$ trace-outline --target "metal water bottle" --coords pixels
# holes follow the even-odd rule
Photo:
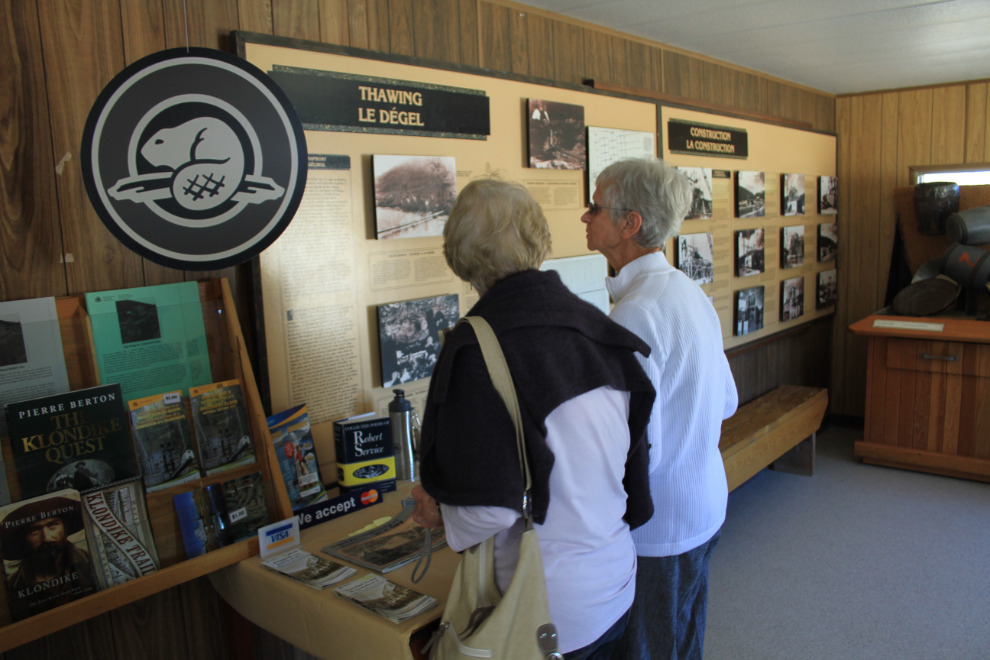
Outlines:
[[[418,479],[413,442],[412,407],[408,400],[404,396],[404,390],[394,389],[395,396],[388,406],[392,429],[396,474],[398,480],[412,481]]]

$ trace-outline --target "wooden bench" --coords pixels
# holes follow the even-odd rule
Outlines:
[[[788,385],[780,387],[740,407],[734,415],[723,422],[719,447],[724,463],[729,491],[735,489],[767,466],[783,471],[810,476],[813,472],[815,437],[827,408],[828,398],[826,389]]]

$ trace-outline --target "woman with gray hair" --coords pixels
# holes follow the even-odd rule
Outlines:
[[[615,306],[610,317],[642,338],[653,350],[648,358],[639,358],[658,393],[649,427],[651,492],[658,509],[652,519],[632,534],[639,555],[636,595],[627,628],[614,657],[620,660],[702,658],[706,615],[708,563],[724,520],[728,493],[725,473],[718,445],[722,420],[734,414],[737,404],[737,390],[723,350],[720,323],[714,308],[698,285],[667,262],[662,250],[666,240],[678,232],[692,200],[692,186],[684,174],[660,161],[629,159],[610,165],[600,173],[590,209],[581,217],[586,226],[588,249],[602,251],[617,274],[605,282]]]
[[[500,342],[518,395],[533,482],[532,511],[542,550],[550,611],[565,658],[607,659],[622,632],[634,594],[636,554],[629,532],[652,516],[647,477],[647,448],[643,439],[655,393],[633,353],[649,351],[643,342],[567,290],[556,273],[537,270],[550,249],[550,232],[543,212],[527,190],[518,184],[486,179],[469,183],[458,196],[444,230],[444,254],[454,273],[474,286],[482,296],[469,314],[487,319]],[[448,544],[458,552],[495,535],[495,581],[504,594],[514,573],[522,531],[522,484],[513,423],[493,385],[472,327],[462,323],[448,335],[433,373],[424,414],[421,441],[422,488],[413,489],[418,503],[414,518],[426,527],[444,525]]]

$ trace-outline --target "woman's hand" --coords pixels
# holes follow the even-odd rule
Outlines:
[[[417,485],[412,489],[411,493],[416,502],[416,506],[412,515],[413,520],[417,523],[426,528],[435,528],[443,526],[443,522],[437,502],[430,496],[425,491],[421,486]]]

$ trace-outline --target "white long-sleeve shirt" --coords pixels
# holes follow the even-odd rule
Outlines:
[[[587,646],[607,631],[632,605],[635,590],[636,550],[627,524],[622,519],[626,509],[626,495],[622,482],[630,442],[628,424],[630,394],[604,386],[570,399],[556,408],[545,420],[547,445],[555,454],[550,479],[550,501],[544,525],[535,525],[540,542],[551,618],[557,628],[561,651],[565,653]],[[497,586],[504,594],[514,575],[524,523],[519,513],[506,507],[452,506],[441,506],[448,545],[458,552],[495,535],[495,574]]]
[[[631,532],[639,556],[674,556],[695,548],[710,539],[724,522],[728,491],[722,458],[718,448],[722,420],[734,414],[738,403],[737,390],[723,350],[720,324],[715,310],[698,284],[669,264],[661,251],[645,255],[624,266],[616,277],[606,279],[607,288],[615,305],[610,317],[642,338],[653,349],[649,359],[636,354],[657,391],[648,431],[650,447],[650,482],[655,511],[651,521]]]

